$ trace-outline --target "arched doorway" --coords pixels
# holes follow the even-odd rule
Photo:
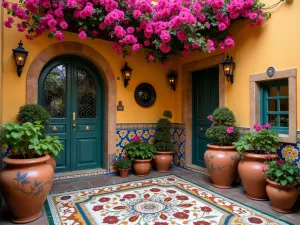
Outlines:
[[[50,125],[47,129],[49,134],[58,136],[64,146],[64,150],[60,154],[56,161],[57,165],[56,172],[62,172],[78,170],[101,168],[104,166],[104,136],[104,119],[105,97],[104,99],[105,88],[100,71],[89,61],[81,57],[72,55],[65,55],[54,58],[44,66],[38,81],[38,103],[42,105],[48,110],[52,117],[50,121]]]

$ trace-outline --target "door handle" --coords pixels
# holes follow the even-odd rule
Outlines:
[[[72,128],[74,129],[72,130],[76,130],[76,124],[73,124]]]
[[[73,112],[73,116],[71,117],[73,117],[73,121],[77,120],[76,119],[76,114],[77,113]]]
[[[200,128],[200,131],[203,131],[203,128]]]

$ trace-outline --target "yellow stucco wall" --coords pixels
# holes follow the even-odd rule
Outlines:
[[[111,42],[100,40],[94,40],[88,39],[82,42],[98,51],[109,63],[117,79],[118,75],[121,79],[117,81],[117,101],[122,101],[125,108],[124,112],[117,112],[117,122],[156,122],[161,117],[164,110],[169,110],[174,111],[174,92],[170,88],[166,77],[171,66],[170,62],[165,68],[160,64],[148,64],[144,59],[144,53],[133,54],[130,58],[124,59],[113,51],[111,47]],[[27,71],[34,58],[44,49],[57,41],[46,37],[41,37],[33,41],[29,41],[24,38],[23,34],[18,33],[15,29],[5,29],[4,32],[3,47],[4,45],[3,54],[3,122],[14,120],[20,106],[25,104],[26,80]],[[157,100],[153,106],[149,108],[143,108],[137,105],[134,98],[134,91],[137,85],[143,82],[151,83],[155,87],[157,94]],[[30,52],[20,79],[16,73],[16,68],[12,54],[12,49],[16,47],[21,38],[24,43],[24,48]],[[124,86],[123,79],[120,70],[124,65],[126,60],[129,66],[133,69],[132,78],[126,89]],[[69,33],[64,40],[81,42],[76,34]]]
[[[273,66],[278,70],[283,70],[291,68],[297,68],[298,72],[297,84],[298,96],[300,91],[300,44],[299,40],[300,32],[299,26],[300,18],[300,1],[295,1],[291,5],[282,4],[274,10],[271,18],[264,22],[262,26],[253,28],[249,26],[249,21],[241,21],[233,25],[231,32],[235,38],[236,46],[228,52],[233,57],[236,64],[234,75],[234,84],[228,84],[226,81],[226,105],[233,110],[237,118],[237,125],[250,127],[249,76],[258,73],[264,73],[269,66]],[[194,61],[211,56],[211,54],[198,54],[190,54],[187,58],[179,61],[178,70],[181,71],[182,64]],[[176,111],[175,121],[178,122],[182,121],[181,114],[181,89],[179,86],[176,92],[176,97],[179,101],[175,101],[175,113]],[[297,98],[297,129],[300,130],[300,97]],[[275,1],[268,0],[263,0],[268,6]]]
[[[300,30],[298,29],[300,18],[300,1],[295,1],[291,5],[282,4],[274,10],[271,19],[264,22],[262,26],[254,28],[250,28],[249,21],[241,21],[232,26],[232,32],[236,42],[236,46],[228,52],[233,56],[236,63],[236,67],[234,72],[235,78],[234,84],[226,84],[226,105],[233,110],[237,118],[237,125],[249,127],[250,123],[249,94],[249,76],[253,74],[265,72],[269,66],[273,66],[278,70],[282,70],[290,68],[297,68],[300,74],[300,46],[299,42]],[[182,95],[180,81],[178,83],[175,92],[170,89],[166,79],[168,69],[172,67],[178,70],[180,79],[180,73],[183,64],[205,58],[213,54],[193,53],[186,58],[182,60],[175,58],[165,68],[158,64],[147,64],[144,59],[144,56],[142,52],[135,54],[130,58],[126,60],[116,54],[111,48],[111,43],[100,40],[87,40],[81,42],[90,46],[95,49],[104,56],[111,66],[116,77],[121,75],[120,70],[126,61],[133,70],[132,79],[128,87],[124,88],[123,83],[123,79],[117,80],[117,101],[122,100],[125,107],[125,112],[117,112],[117,122],[154,122],[160,117],[163,110],[168,109],[174,112],[175,115],[174,122],[183,122],[181,113],[181,105]],[[15,119],[19,107],[25,103],[26,74],[30,64],[40,51],[56,41],[43,36],[33,41],[27,41],[22,34],[18,33],[15,29],[4,29],[2,42],[3,48],[3,58],[2,62],[3,68],[3,98],[2,117],[0,109],[0,116],[4,122]],[[146,109],[139,107],[135,102],[133,94],[136,86],[142,82],[149,82],[154,86],[157,92],[157,101],[154,106]],[[29,52],[29,56],[21,78],[17,78],[16,69],[12,55],[12,48],[15,48],[21,38],[24,42],[24,46]],[[297,100],[297,128],[300,129],[300,97]],[[75,34],[69,34],[65,37],[67,41],[80,41]],[[300,89],[300,80],[298,77],[297,82],[298,94]],[[275,2],[271,0],[263,0],[268,5]]]

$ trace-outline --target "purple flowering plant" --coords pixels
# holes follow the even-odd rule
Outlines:
[[[268,164],[268,169],[264,170],[265,176],[267,178],[284,186],[288,184],[295,184],[298,180],[299,182],[299,170],[296,162],[291,160],[291,159],[286,160],[280,159],[276,159],[278,160],[270,160],[266,161],[267,166]]]
[[[245,151],[248,151],[253,152],[259,154],[265,154],[276,153],[279,142],[279,140],[278,133],[270,129],[271,127],[270,123],[267,123],[263,125],[259,124],[255,124],[253,127],[254,132],[250,132],[242,137],[237,142],[233,143],[235,148],[237,149],[239,153],[241,153]]]
[[[143,141],[141,137],[140,136],[136,136],[134,137],[133,137],[132,141],[125,146],[125,151],[127,151],[128,156],[131,160],[138,159],[153,159],[156,151],[154,147],[154,146],[147,142]]]
[[[2,0],[2,6],[7,12],[8,16],[4,23],[5,27],[10,28],[15,25],[19,32],[26,32],[25,37],[31,41],[46,33],[49,37],[53,37],[60,41],[65,40],[65,31],[77,32],[79,38],[83,40],[89,37],[93,38],[107,36],[114,42],[113,49],[119,54],[127,56],[142,49],[146,49],[146,61],[158,61],[165,63],[171,55],[177,55],[184,57],[191,51],[213,52],[218,48],[224,51],[235,46],[234,38],[229,32],[229,28],[235,21],[248,19],[254,27],[259,25],[271,14],[263,11],[264,4],[257,0],[233,0],[229,1],[221,0],[160,0],[156,1],[146,0],[31,0],[20,0],[13,2]]]
[[[207,118],[208,120],[212,121],[212,125],[206,131],[206,136],[207,138],[215,140],[218,144],[222,146],[227,145],[232,145],[232,143],[238,140],[239,136],[239,132],[235,124],[236,121],[233,113],[230,109],[226,107],[221,107],[223,108],[218,108],[214,111],[212,115],[208,115]]]

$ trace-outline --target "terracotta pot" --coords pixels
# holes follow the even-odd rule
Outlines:
[[[297,188],[295,187],[296,183],[283,186],[280,184],[269,179],[267,179],[268,184],[267,185],[266,190],[269,198],[270,198],[272,205],[272,209],[275,211],[282,213],[291,213],[293,207],[297,200],[298,194]]]
[[[153,159],[135,159],[133,163],[133,168],[135,172],[136,176],[144,176],[148,175],[149,172],[151,167],[151,160]]]
[[[51,166],[55,172],[56,166],[56,162],[54,157],[50,156],[50,159],[45,162],[50,165],[51,165]]]
[[[264,163],[266,160],[268,155],[269,160],[270,159],[274,159],[279,158],[277,154],[266,155],[268,154],[243,153],[243,158],[240,162],[238,166],[238,172],[245,190],[246,194],[247,197],[251,199],[261,201],[269,199],[266,192],[266,188],[267,182],[265,178],[265,174],[263,172],[263,168],[268,170],[268,165]]]
[[[233,146],[223,146],[208,144],[207,146],[208,148],[205,153],[204,156],[206,167],[210,176],[212,180],[212,185],[215,187],[224,189],[233,187],[233,182],[237,179],[238,175],[237,169],[240,158]]]
[[[157,151],[155,155],[154,162],[154,167],[156,168],[157,172],[159,172],[163,173],[168,172],[173,160],[173,153],[169,151]]]
[[[13,159],[6,157],[2,160],[6,165],[4,169],[0,173],[0,184],[3,196],[12,214],[12,222],[17,223],[26,223],[31,222],[37,219],[41,216],[41,209],[51,188],[53,181],[54,173],[53,168],[45,162],[51,157],[47,155],[39,158],[31,159]]]
[[[119,173],[121,178],[125,178],[128,177],[129,169],[130,168],[124,169],[119,168]]]

